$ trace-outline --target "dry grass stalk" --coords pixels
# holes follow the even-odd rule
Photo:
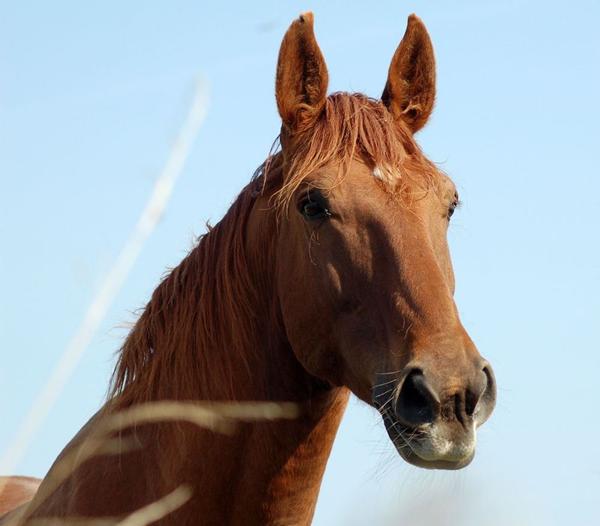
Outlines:
[[[78,517],[66,518],[62,517],[46,518],[37,518],[26,521],[26,526],[145,526],[161,519],[176,510],[188,501],[192,495],[191,489],[185,485],[181,485],[173,491],[160,499],[145,506],[123,518],[114,517],[100,518],[92,518]]]
[[[299,411],[298,405],[293,403],[257,402],[186,402],[163,401],[140,404],[104,417],[97,423],[94,431],[80,446],[70,451],[57,462],[36,495],[33,503],[7,523],[6,526],[50,526],[54,525],[95,526],[121,525],[128,526],[141,526],[156,521],[182,505],[191,497],[191,489],[186,486],[180,486],[167,496],[136,511],[124,519],[112,518],[91,519],[81,518],[42,518],[28,519],[38,506],[56,490],[78,467],[96,455],[116,455],[133,450],[137,447],[136,443],[125,438],[111,436],[122,430],[140,425],[161,422],[175,422],[184,421],[215,432],[231,433],[237,421],[253,421],[297,418]]]

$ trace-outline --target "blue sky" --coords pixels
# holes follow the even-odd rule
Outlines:
[[[379,2],[367,8],[363,2],[234,2],[209,5],[197,2],[2,2],[0,14],[0,451],[6,444],[77,327],[86,308],[142,210],[191,100],[195,78],[204,77],[211,87],[210,111],[165,215],[76,372],[21,465],[20,473],[42,476],[59,451],[102,402],[116,350],[135,309],[144,304],[166,268],[177,265],[208,220],[217,221],[268,152],[280,126],[272,93],[278,47],[286,27],[302,10],[314,10],[317,36],[329,66],[330,89],[381,93],[392,54],[404,31],[407,15],[414,11],[425,21],[434,42],[438,64],[438,94],[435,114],[418,138],[426,153],[457,182],[464,205],[454,218],[449,234],[457,279],[457,302],[466,328],[495,369],[499,386],[498,406],[491,420],[481,429],[477,458],[462,472],[424,472],[405,464],[395,455],[375,412],[353,400],[344,420],[327,470],[314,524],[319,525],[405,524],[516,525],[600,524],[600,425],[598,415],[600,360],[600,177],[598,170],[600,94],[600,4],[593,2],[474,2]]]

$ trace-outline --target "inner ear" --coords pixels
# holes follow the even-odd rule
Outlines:
[[[429,118],[433,109],[435,97],[435,61],[432,43],[426,28],[421,20],[414,14],[409,16],[406,31],[392,59],[385,88],[382,95],[382,101],[396,119],[403,121],[413,133],[422,128]]]
[[[302,129],[321,112],[326,101],[328,81],[328,73],[324,59],[315,37],[313,27],[313,14],[309,12],[302,15],[291,24],[283,39],[279,54],[276,78],[276,98],[279,113],[285,126],[291,131]]]

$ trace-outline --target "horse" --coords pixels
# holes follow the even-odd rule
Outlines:
[[[328,70],[315,37],[312,12],[293,20],[283,39],[279,53],[275,85],[276,104],[282,121],[278,148],[268,156],[221,220],[206,232],[181,263],[163,278],[121,347],[107,402],[66,447],[35,495],[31,484],[30,502],[19,510],[28,520],[123,517],[160,499],[184,482],[191,491],[189,500],[159,519],[161,524],[310,525],[326,463],[350,393],[379,412],[396,452],[411,465],[435,469],[459,469],[469,464],[475,454],[476,430],[492,414],[497,387],[491,365],[484,360],[461,323],[454,299],[455,282],[447,240],[448,223],[459,201],[453,181],[428,160],[413,137],[427,122],[434,106],[436,73],[433,46],[424,23],[413,14],[408,19],[406,31],[392,59],[381,99],[343,92],[328,94]],[[226,435],[198,427],[189,422],[147,422],[114,434],[124,447],[111,455],[94,455],[81,459],[55,488],[46,487],[59,465],[95,432],[100,418],[147,403],[205,401],[215,404],[289,401],[299,408],[295,418],[242,421]],[[23,502],[26,491],[17,498],[5,493],[0,500],[0,509],[7,510]]]

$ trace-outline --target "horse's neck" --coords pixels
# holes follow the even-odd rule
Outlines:
[[[199,491],[214,484],[213,496],[219,504],[214,511],[215,522],[231,524],[290,524],[299,525],[310,524],[313,515],[322,478],[331,449],[348,397],[348,391],[343,388],[316,394],[306,406],[307,412],[296,420],[247,425],[243,427],[237,437],[221,441],[221,447],[214,450],[215,454],[200,461],[201,467],[198,482]],[[211,502],[198,505],[198,513],[205,514],[213,508]],[[211,479],[221,468],[222,480],[207,480],[206,473],[211,473]]]
[[[300,416],[294,419],[268,422],[238,423],[231,435],[222,435],[186,426],[173,433],[167,432],[158,440],[150,433],[144,440],[144,454],[139,458],[143,466],[132,467],[132,473],[147,480],[161,480],[160,487],[152,490],[155,499],[167,493],[179,484],[186,483],[191,486],[194,494],[191,502],[182,509],[182,515],[172,514],[173,524],[187,524],[193,517],[202,517],[205,524],[259,525],[280,524],[309,525],[312,519],[321,482],[336,433],[348,399],[349,391],[344,388],[325,388],[316,384],[297,368],[295,359],[292,355],[289,360],[274,360],[275,366],[265,368],[272,371],[270,378],[257,371],[254,395],[245,375],[240,379],[245,383],[241,398],[272,401],[291,400],[299,404]],[[271,380],[268,393],[263,389]],[[160,467],[158,474],[152,466]]]
[[[254,352],[247,366],[255,373],[249,378],[246,368],[239,368],[239,377],[232,377],[232,383],[240,389],[235,395],[238,400],[277,401],[291,401],[298,404],[300,415],[296,418],[266,422],[238,423],[231,435],[222,435],[187,427],[188,436],[173,434],[173,444],[163,443],[155,450],[159,463],[164,455],[165,446],[180,453],[176,462],[171,458],[163,468],[162,478],[173,481],[164,493],[182,481],[189,481],[196,495],[189,509],[190,515],[205,517],[206,524],[230,524],[257,525],[280,524],[309,525],[312,518],[326,464],[349,396],[348,389],[325,387],[307,374],[300,365],[286,341],[276,347],[263,349],[264,355]],[[277,342],[278,336],[262,332],[261,341]]]
[[[344,388],[327,388],[308,375],[298,362],[282,334],[269,334],[266,326],[259,338],[263,345],[270,341],[271,347],[263,348],[263,353],[252,352],[248,366],[255,373],[249,378],[246,368],[239,369],[239,378],[233,378],[232,383],[240,388],[236,399],[266,401],[292,401],[299,405],[300,417],[269,422],[239,423],[233,435],[228,437],[203,432],[195,434],[190,429],[189,451],[184,453],[180,471],[186,471],[198,492],[208,492],[210,500],[197,499],[198,515],[215,517],[214,523],[253,525],[279,524],[310,525],[328,457],[350,393]],[[249,344],[257,346],[261,344],[257,341]],[[190,464],[189,458],[197,459]]]

